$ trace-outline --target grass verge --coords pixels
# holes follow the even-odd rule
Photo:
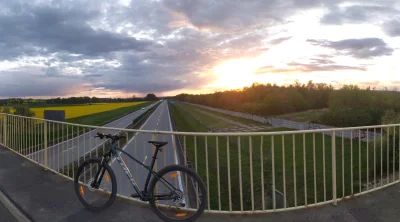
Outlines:
[[[196,109],[208,112],[215,115],[229,119],[243,124],[251,125],[255,125],[260,126],[260,125],[264,126],[269,125],[271,124],[267,124],[261,123],[257,121],[252,120],[231,115],[215,111],[203,108],[195,105],[189,104],[184,104],[187,106],[192,107]]]
[[[277,118],[295,121],[300,122],[315,122],[319,119],[320,115],[327,111],[329,109],[320,109],[316,110],[311,110],[299,112],[285,114],[277,116],[275,117]]]
[[[273,198],[275,194],[275,208],[283,207],[284,198],[288,207],[304,205],[331,200],[333,196],[332,160],[336,161],[336,190],[338,198],[360,192],[364,187],[363,183],[367,180],[372,181],[374,173],[374,166],[386,165],[384,161],[387,156],[389,160],[389,154],[371,153],[375,144],[338,137],[335,138],[336,158],[332,158],[332,136],[319,133],[309,133],[291,135],[245,136],[189,136],[181,137],[181,141],[185,142],[187,155],[194,169],[198,172],[208,186],[210,201],[209,209],[218,210],[242,210],[260,210],[273,208]],[[170,104],[171,114],[175,120],[177,130],[188,132],[203,132],[207,130],[199,121],[191,116],[180,106],[176,104]],[[291,129],[280,128],[269,131],[287,131]],[[393,168],[399,163],[396,159],[393,163]],[[377,167],[376,176],[381,175]],[[387,167],[388,173],[393,170]],[[385,166],[382,171],[385,175]]]

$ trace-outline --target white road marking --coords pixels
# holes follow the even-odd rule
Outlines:
[[[56,145],[60,145],[64,143],[78,138],[79,137],[80,137],[91,132],[93,132],[97,130],[93,130],[89,132],[81,135],[81,136],[75,137],[66,141],[62,142],[59,143],[53,146],[46,148],[49,150],[51,148],[55,147]],[[87,154],[97,147],[102,145],[102,144],[106,142],[104,141],[92,148],[90,149],[89,147],[89,151],[88,151],[82,155],[82,156]],[[41,150],[37,151],[34,153],[29,154],[29,155],[26,157],[31,158],[29,157],[36,153],[40,153],[44,151],[43,150],[42,148]],[[136,114],[137,111],[134,112],[127,115],[132,115]],[[130,122],[129,124],[122,128],[125,128],[131,124]],[[122,119],[117,119],[119,120],[112,121],[114,122]],[[109,123],[110,124],[113,122]],[[84,139],[86,138],[81,138]],[[126,115],[125,117],[127,117]],[[123,116],[122,118],[124,118]],[[117,128],[116,126],[115,128]]]
[[[139,129],[140,130],[145,126],[149,119],[151,119],[151,118],[156,112],[160,106],[157,107],[157,108],[152,114]],[[135,136],[139,134],[141,132],[137,132],[136,135],[134,135],[122,149],[123,150],[125,150],[129,143],[130,143],[134,140]],[[113,160],[112,160],[110,165],[113,164],[116,158],[114,156]]]
[[[167,104],[168,118],[170,127],[170,131],[172,131],[172,126],[170,118],[169,108],[168,105],[168,101]],[[179,182],[178,180],[180,188],[183,192],[184,189],[183,188],[181,176],[180,171],[179,174]],[[172,147],[174,147],[175,155],[175,163],[178,164],[177,160],[177,156],[176,149],[175,145]],[[174,145],[175,143],[174,136],[172,133],[171,135],[173,142]],[[187,200],[183,199],[183,203],[185,203],[187,202],[185,201]],[[185,205],[187,209],[187,205],[185,204]],[[186,164],[183,165],[186,166]]]
[[[74,146],[68,149],[63,151],[64,152],[68,151],[76,147],[77,146]]]

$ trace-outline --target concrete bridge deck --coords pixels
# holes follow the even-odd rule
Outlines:
[[[160,221],[147,205],[139,204],[118,197],[111,208],[101,213],[92,213],[82,207],[75,195],[72,181],[55,174],[50,171],[46,171],[41,167],[22,157],[6,148],[0,147],[0,192],[6,195],[16,207],[32,221],[40,222],[73,221],[92,221],[101,222],[126,221],[147,222]],[[336,207],[330,204],[313,208],[274,213],[251,215],[236,215],[210,214],[206,213],[197,221],[202,222],[238,222],[245,221],[268,222],[277,221],[281,222],[288,221],[318,221],[337,222],[342,221],[351,222],[386,221],[384,222],[400,221],[400,183],[344,202],[342,202]],[[8,218],[5,222],[11,220],[9,215],[0,205],[0,218]]]

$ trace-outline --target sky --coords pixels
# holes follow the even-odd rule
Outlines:
[[[357,84],[363,87],[390,88],[400,87],[400,0],[343,1],[339,0],[117,0],[25,0],[0,0],[0,98],[20,97],[25,98],[46,98],[78,96],[119,97],[144,96],[148,93],[154,93],[158,96],[172,96],[182,93],[207,93],[250,86],[254,82],[264,83],[290,84],[297,80],[302,83],[312,80],[316,83],[323,82],[338,87],[347,84]]]

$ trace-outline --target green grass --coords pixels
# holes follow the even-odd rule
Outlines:
[[[191,105],[188,105],[180,103],[176,105],[179,106],[186,114],[184,115],[187,115],[195,119],[200,120],[196,122],[199,122],[203,127],[201,128],[205,131],[207,131],[212,128],[217,128],[215,129],[233,127],[234,125],[230,123],[220,119],[215,118],[209,115],[200,112],[198,108]]]
[[[319,116],[323,113],[327,111],[327,109],[319,109],[317,110],[311,110],[299,112],[285,114],[276,116],[276,118],[278,118],[295,121],[300,122],[310,122],[318,120]]]
[[[262,210],[262,189],[264,189],[265,203],[266,210],[272,208],[272,201],[267,201],[267,196],[272,196],[273,179],[272,168],[274,165],[275,189],[285,194],[289,207],[302,205],[314,203],[332,199],[332,136],[317,133],[307,133],[309,134],[281,135],[254,136],[250,137],[242,136],[210,136],[206,138],[202,136],[186,136],[182,139],[186,145],[188,158],[209,187],[210,208],[217,211],[221,205],[221,210],[229,210],[229,184],[231,188],[232,210],[241,210],[240,184],[242,184],[242,190],[243,210],[251,210],[252,190],[253,189],[254,206],[255,210]],[[369,144],[369,171],[367,171],[367,143],[336,137],[336,174],[337,198],[342,197],[344,187],[344,196],[360,192],[360,185],[370,174],[369,181],[373,181],[373,153],[371,153],[374,144]],[[170,104],[170,109],[179,131],[194,132],[203,132],[207,129],[195,119],[185,113],[187,112],[177,104]],[[380,153],[376,152],[376,165],[380,166]],[[291,129],[280,128],[269,131],[287,131]],[[228,161],[230,165],[230,181],[228,177]],[[221,204],[218,199],[218,188],[220,192]],[[315,150],[315,174],[314,171],[314,148]],[[251,184],[251,173],[253,178],[253,188]],[[208,162],[208,178],[206,167]],[[386,175],[386,167],[382,171]],[[262,174],[265,179],[262,183]],[[377,175],[381,174],[378,169]],[[296,185],[296,196],[294,190]],[[387,155],[383,155],[384,160]],[[277,203],[277,208],[281,204]]]
[[[243,124],[254,125],[270,125],[268,124],[260,123],[260,122],[244,118],[238,117],[223,113],[207,109],[203,108],[194,105],[188,104],[184,104],[187,106],[192,107],[196,109],[208,112],[218,116],[226,118]]]

